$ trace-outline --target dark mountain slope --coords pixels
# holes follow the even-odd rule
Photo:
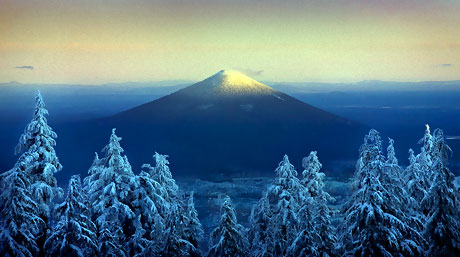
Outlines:
[[[107,140],[111,127],[116,127],[119,135],[123,137],[122,143],[131,162],[136,170],[143,163],[151,162],[151,156],[156,151],[170,155],[171,166],[177,175],[200,177],[213,177],[220,173],[231,176],[271,174],[284,153],[289,154],[294,162],[299,165],[302,157],[307,155],[312,150],[318,150],[320,157],[324,160],[331,160],[356,158],[357,148],[361,143],[365,130],[363,126],[311,106],[249,78],[238,72],[221,71],[212,77],[159,99],[128,110],[111,117],[86,124],[75,125],[73,130],[82,136],[64,135],[63,141],[81,138],[91,135],[88,139],[73,144],[84,144],[82,151],[86,153],[92,148],[92,152],[99,150]]]

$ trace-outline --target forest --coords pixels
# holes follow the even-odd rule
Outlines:
[[[420,151],[409,150],[409,164],[405,167],[398,165],[393,140],[388,138],[388,147],[384,150],[379,132],[371,129],[360,146],[350,197],[338,213],[329,207],[334,200],[324,189],[324,174],[317,154],[314,150],[302,160],[303,172],[297,172],[286,154],[275,170],[272,183],[252,210],[247,228],[239,224],[232,200],[228,196],[222,199],[219,222],[209,236],[209,249],[200,248],[204,233],[194,205],[194,193],[181,191],[173,177],[166,154],[153,154],[154,164],[143,164],[141,172],[134,172],[121,145],[121,139],[113,128],[107,145],[95,157],[86,177],[72,176],[65,191],[58,186],[54,175],[63,168],[55,151],[57,135],[47,123],[48,112],[39,91],[32,120],[26,127],[15,150],[19,157],[14,167],[0,175],[0,256],[247,256],[460,256],[460,191],[454,185],[454,176],[447,165],[452,152],[441,129],[435,129],[432,134],[428,125],[420,142]],[[333,217],[340,217],[340,222],[333,222]]]

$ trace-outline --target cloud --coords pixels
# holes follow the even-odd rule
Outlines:
[[[32,70],[35,68],[33,66],[27,65],[25,66],[18,66],[14,68],[19,69],[27,69]]]
[[[446,63],[444,64],[440,64],[439,67],[445,68],[449,68],[454,66],[454,65],[450,63]]]
[[[264,71],[265,70],[255,70],[243,68],[235,68],[235,70],[238,70],[244,73],[249,76],[261,76]]]

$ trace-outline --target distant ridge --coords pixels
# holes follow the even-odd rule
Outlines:
[[[10,82],[0,83],[0,86],[16,86],[23,85],[23,84],[17,81],[8,81]]]

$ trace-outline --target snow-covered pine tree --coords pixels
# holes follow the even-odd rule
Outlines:
[[[310,244],[304,247],[314,247],[313,242],[313,224],[317,209],[316,198],[322,193],[323,181],[325,174],[320,172],[322,165],[319,161],[316,151],[312,151],[307,157],[303,158],[302,163],[304,170],[302,173],[303,178],[301,181],[302,188],[299,193],[300,199],[300,205],[298,213],[299,225],[299,231],[306,230],[301,233],[306,237],[303,244]],[[297,245],[300,240],[297,239]]]
[[[168,165],[169,161],[167,160],[168,156],[160,154],[156,152],[153,156],[155,162],[155,166],[153,167],[149,164],[142,164],[143,171],[141,173],[142,177],[152,180],[153,185],[155,189],[157,196],[163,198],[156,201],[156,205],[159,212],[164,219],[169,216],[171,211],[172,211],[173,205],[177,205],[180,204],[179,189],[175,181],[172,176],[171,172]]]
[[[137,218],[133,221],[132,225],[134,228],[135,233],[129,238],[127,243],[126,245],[129,250],[128,255],[129,256],[136,256],[134,257],[146,256],[144,254],[146,250],[151,242],[152,241],[150,241],[144,237],[146,233],[146,231],[143,227],[143,225],[141,221],[141,217],[140,215],[136,215]],[[154,255],[149,255],[152,256],[156,256]]]
[[[309,155],[303,159],[303,167],[304,167],[302,183],[305,188],[303,198],[303,205],[299,212],[299,216],[301,220],[301,230],[296,239],[289,249],[289,256],[333,256],[335,253],[335,245],[336,241],[335,232],[330,222],[331,212],[327,204],[335,199],[323,190],[324,186],[323,178],[326,177],[324,173],[320,172],[322,165],[319,161],[316,151],[312,151]]]
[[[144,164],[142,167],[147,170],[146,172],[150,173],[153,177],[153,179],[159,183],[167,193],[164,199],[171,199],[171,201],[175,201],[178,196],[178,186],[173,178],[168,165],[169,161],[167,160],[168,156],[160,154],[156,152],[153,157],[155,161],[155,167],[153,167],[149,164]]]
[[[427,193],[427,189],[426,187],[427,183],[426,178],[422,173],[420,165],[417,160],[412,149],[409,149],[409,164],[405,171],[405,179],[404,179],[406,186],[407,191],[413,200],[411,201],[415,209],[420,209],[420,203]]]
[[[194,192],[192,191],[189,196],[187,200],[187,205],[185,209],[186,213],[185,226],[185,230],[184,232],[187,240],[196,248],[198,248],[198,245],[200,241],[203,237],[203,229],[198,217],[198,213],[195,208],[194,199]]]
[[[368,135],[365,136],[364,140],[364,144],[361,145],[359,151],[360,155],[356,165],[356,169],[354,179],[352,185],[353,189],[356,190],[362,187],[361,183],[364,182],[364,177],[367,177],[369,174],[370,166],[371,162],[375,168],[379,167],[383,167],[385,161],[382,152],[382,142],[378,131],[371,129]]]
[[[432,183],[434,179],[434,175],[432,167],[433,165],[432,157],[433,141],[433,136],[431,135],[430,126],[426,123],[426,128],[424,136],[420,139],[418,143],[422,144],[421,151],[416,157],[418,164],[419,162],[420,172],[426,182],[425,188],[428,190]]]
[[[428,211],[428,220],[426,226],[425,235],[430,245],[429,256],[460,256],[460,198],[453,184],[454,176],[450,171],[447,166],[448,155],[451,150],[449,146],[446,144],[442,130],[437,129],[434,133],[433,142],[432,156],[434,176],[434,180],[427,194],[422,203]]]
[[[125,249],[122,245],[130,245],[127,241],[127,237],[123,233],[123,218],[118,215],[117,205],[115,204],[111,206],[96,219],[96,223],[98,227],[98,234],[99,248],[98,250],[102,256],[108,256],[121,257],[130,256],[126,253],[128,253],[130,249]]]
[[[196,256],[200,254],[197,248],[198,233],[198,227],[199,221],[196,216],[191,220],[194,211],[190,208],[193,206],[188,205],[183,195],[180,194],[178,186],[173,178],[168,165],[167,155],[162,155],[156,152],[154,156],[155,162],[155,167],[145,163],[142,167],[144,170],[141,174],[152,179],[152,183],[156,188],[155,203],[158,211],[161,216],[160,222],[155,223],[162,227],[162,237],[166,239],[159,243],[152,240],[144,251],[144,255],[148,255],[155,254],[163,256]],[[159,230],[152,231],[155,235],[150,237],[160,238]]]
[[[35,98],[36,104],[32,121],[26,127],[23,134],[22,134],[16,147],[16,154],[22,154],[19,159],[20,168],[26,171],[30,178],[31,184],[32,194],[35,200],[39,205],[40,216],[47,222],[50,217],[50,211],[54,209],[53,200],[56,196],[61,196],[63,193],[62,189],[57,186],[57,181],[53,174],[63,169],[61,165],[54,149],[56,142],[57,135],[47,123],[46,115],[48,115],[48,111],[45,107],[45,104],[39,91],[38,90]]]
[[[136,233],[137,226],[135,226],[136,216],[133,210],[132,205],[133,197],[132,193],[138,186],[136,178],[133,173],[130,165],[126,156],[122,156],[123,150],[120,144],[121,138],[115,134],[116,130],[113,128],[109,143],[103,149],[105,156],[101,158],[96,157],[94,162],[89,171],[89,176],[84,179],[89,198],[89,202],[92,209],[92,216],[98,228],[100,246],[99,250],[102,255],[125,256],[131,250],[124,246],[128,243],[128,239]]]
[[[409,221],[410,226],[422,233],[426,222],[426,217],[422,209],[421,203],[424,198],[427,194],[427,190],[425,187],[426,184],[425,177],[421,175],[420,165],[417,161],[413,150],[409,148],[409,164],[406,168],[404,172],[404,189],[407,193],[407,203],[406,214],[410,220]]]
[[[320,172],[322,165],[319,161],[316,151],[312,151],[307,157],[303,158],[302,162],[302,166],[305,170],[302,172],[303,178],[301,182],[307,190],[306,191],[310,197],[316,197],[319,193],[320,189],[322,186],[322,180],[325,174]]]
[[[385,161],[383,174],[380,175],[380,180],[384,187],[387,191],[391,201],[395,203],[401,202],[404,206],[399,206],[399,208],[407,208],[406,204],[411,202],[411,197],[407,190],[407,188],[404,179],[404,173],[402,168],[398,164],[398,159],[396,158],[394,146],[394,140],[388,137],[389,143],[387,150],[387,157]],[[411,212],[406,211],[406,215],[408,218],[413,216]]]
[[[325,174],[320,171],[322,165],[319,161],[316,151],[310,153],[309,158],[307,158],[307,163],[304,167],[305,169],[304,173],[304,179],[308,177],[311,178],[309,182],[305,184],[313,199],[316,203],[316,207],[314,219],[314,229],[316,241],[314,246],[318,252],[320,256],[324,257],[329,256],[335,256],[335,244],[337,241],[335,234],[335,229],[331,224],[331,210],[327,204],[336,200],[323,190],[325,185],[323,181]]]
[[[452,155],[453,152],[451,148],[446,144],[445,139],[442,129],[436,129],[433,134],[433,147],[431,153],[432,158],[436,160],[433,161],[437,161],[442,163],[442,165],[446,166],[450,155]],[[439,175],[438,174],[436,169],[435,172],[435,176]]]
[[[0,208],[1,213],[0,226],[0,256],[13,257],[17,256],[24,257],[32,257],[39,255],[39,247],[36,241],[36,237],[44,226],[44,222],[39,216],[38,205],[34,200],[29,190],[30,182],[28,177],[24,170],[20,169],[17,164],[13,169],[2,174],[1,177]]]
[[[303,202],[303,194],[304,188],[297,177],[297,172],[294,167],[289,161],[288,156],[284,155],[283,159],[275,171],[277,176],[274,181],[273,185],[268,188],[267,197],[271,210],[274,229],[275,247],[275,256],[281,256],[286,255],[288,248],[296,238],[299,231],[300,221],[298,215],[299,210]]]
[[[210,248],[207,256],[210,257],[232,256],[235,257],[244,257],[249,256],[248,245],[247,239],[242,226],[237,223],[237,219],[236,212],[232,205],[230,198],[227,196],[224,201],[221,207],[221,217],[219,222],[219,226],[211,232],[210,239]]]
[[[418,143],[422,144],[421,151],[418,155],[415,156],[415,161],[406,168],[406,180],[407,190],[410,190],[410,194],[414,201],[417,201],[416,206],[418,206],[418,212],[422,215],[419,217],[427,216],[429,210],[424,207],[428,206],[421,204],[422,200],[426,195],[434,181],[435,177],[435,173],[433,167],[434,161],[433,163],[434,139],[431,133],[430,128],[428,124],[426,124],[426,129],[423,138],[420,139]]]
[[[331,218],[332,210],[329,208],[328,203],[335,200],[327,192],[323,191],[316,198],[318,206],[317,213],[315,219],[315,231],[317,240],[315,243],[315,247],[320,256],[323,257],[336,256],[337,253],[335,248],[337,241],[336,233],[336,229],[331,222]]]
[[[86,200],[81,189],[80,177],[77,175],[70,178],[67,196],[64,202],[58,205],[56,208],[57,217],[59,217],[59,221],[50,234],[45,242],[44,249],[45,247],[47,256],[76,256],[80,257],[89,256],[98,256],[98,250],[97,233],[95,224],[91,221],[89,209],[85,204]]]
[[[83,189],[90,190],[90,188],[88,188],[87,182],[89,182],[91,178],[93,179],[95,178],[91,176],[94,174],[99,174],[103,168],[103,166],[102,162],[99,157],[99,154],[96,152],[92,163],[88,171],[89,176],[84,178],[84,180],[83,180],[85,185]],[[90,200],[90,196],[88,195],[89,198],[87,199]],[[89,192],[86,193],[89,194]]]
[[[385,177],[391,181],[390,183],[397,183],[392,185],[399,187],[397,188],[403,188],[404,182],[403,177],[404,179],[404,174],[403,170],[398,164],[398,160],[395,153],[394,143],[394,139],[388,138],[389,142],[389,144],[387,148],[387,157],[385,163]]]
[[[429,124],[426,124],[425,127],[426,128],[425,131],[423,138],[420,139],[418,143],[421,144],[422,144],[421,151],[421,152],[429,154],[431,158],[431,153],[433,146],[433,137],[432,137]]]
[[[299,207],[297,215],[298,223],[299,224],[298,229],[299,232],[289,246],[286,255],[294,257],[295,256],[303,257],[310,256],[319,256],[316,247],[316,242],[319,241],[315,232],[314,221],[317,209],[314,199],[319,194],[322,181],[322,177],[324,174],[319,172],[322,166],[317,156],[317,152],[313,151],[307,157],[303,158],[302,163],[304,170],[302,173],[303,177],[300,184],[304,187],[299,192]]]
[[[315,211],[312,207],[314,206],[313,199],[312,197],[308,197],[303,200],[303,207],[299,211],[299,216],[302,217],[300,222],[302,229],[298,230],[301,231],[289,242],[291,243],[288,247],[285,254],[278,256],[302,257],[319,256],[318,250],[316,247],[320,240],[315,230],[314,219]]]
[[[174,241],[183,240],[185,236],[184,233],[184,223],[179,222],[175,216],[178,215],[182,215],[186,213],[179,214],[178,211],[183,209],[179,200],[178,186],[173,178],[168,165],[169,163],[167,155],[163,155],[157,152],[152,156],[156,163],[153,167],[149,164],[143,164],[142,167],[143,171],[142,172],[144,178],[151,180],[152,185],[156,188],[155,193],[159,197],[155,197],[160,201],[155,201],[157,209],[162,219],[157,219],[160,223],[157,224],[156,228],[161,230],[152,231],[155,237],[161,234],[162,237],[169,238]],[[156,251],[161,253],[163,255],[167,255],[169,245],[165,242],[155,243],[155,240],[152,240],[144,252],[147,254],[152,254]],[[173,228],[167,226],[178,226]],[[185,243],[183,245],[188,246]]]
[[[148,245],[155,244],[156,247],[149,250],[155,249],[155,251],[150,251],[149,255],[158,255],[159,246],[162,242],[164,234],[165,225],[165,221],[169,213],[169,205],[163,197],[163,196],[167,194],[158,182],[156,182],[148,172],[142,171],[136,178],[138,187],[132,192],[132,207],[139,221],[135,223],[139,225],[143,228],[141,229],[137,227],[135,237],[136,241],[131,241],[132,245],[136,242],[141,245],[137,247],[131,247],[132,255],[141,254],[146,254]],[[141,236],[140,230],[144,231]]]
[[[390,138],[388,138],[389,142],[389,144],[387,148],[387,157],[386,164],[389,165],[398,165],[398,159],[397,161],[394,145],[394,140]]]
[[[259,257],[270,257],[275,256],[275,251],[274,249],[275,245],[274,232],[275,228],[273,222],[270,206],[268,202],[267,195],[265,194],[253,208],[252,208],[250,217],[249,218],[250,227],[248,233],[248,237],[250,244],[250,251],[252,256]]]
[[[360,157],[357,163],[357,170],[355,174],[354,193],[347,203],[344,208],[344,230],[342,236],[342,247],[345,251],[344,255],[359,256],[419,256],[423,254],[424,241],[418,233],[406,223],[407,218],[402,210],[403,202],[388,189],[388,185],[381,179],[384,173],[385,161],[381,150],[382,146],[379,134],[376,130],[371,130],[364,140],[364,144],[360,148]]]
[[[61,165],[54,149],[56,142],[57,135],[47,123],[46,115],[48,115],[48,111],[45,107],[45,104],[39,90],[35,98],[36,104],[33,117],[31,121],[26,127],[20,138],[15,150],[16,154],[21,154],[17,163],[16,167],[25,173],[31,183],[30,188],[34,200],[38,205],[39,216],[45,222],[36,238],[40,249],[43,253],[43,243],[47,236],[46,234],[50,227],[51,216],[51,212],[54,208],[54,199],[63,195],[63,190],[57,186],[57,181],[53,174],[63,169]]]
[[[197,248],[190,242],[188,240],[186,230],[186,220],[185,211],[181,205],[173,205],[171,211],[170,216],[167,218],[166,223],[165,239],[161,251],[161,256],[176,257],[196,257],[201,255]]]

